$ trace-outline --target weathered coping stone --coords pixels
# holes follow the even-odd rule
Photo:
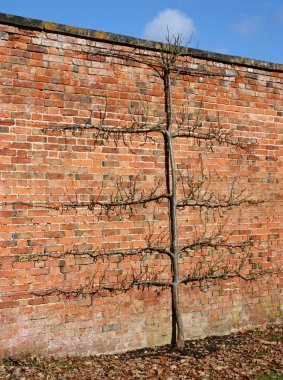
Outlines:
[[[93,40],[102,41],[116,44],[148,49],[153,50],[158,50],[166,48],[166,44],[136,38],[122,35],[95,30],[60,24],[52,22],[39,20],[1,13],[0,14],[0,24],[5,24],[32,29],[42,30],[48,32],[68,35],[85,38]],[[240,65],[260,69],[283,72],[283,64],[269,62],[236,56],[233,56],[196,49],[184,47],[183,52],[184,55],[190,55],[193,57],[220,62]]]

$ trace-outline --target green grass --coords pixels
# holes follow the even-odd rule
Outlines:
[[[283,340],[283,334],[281,333],[277,333],[279,334],[270,334],[267,336],[267,340],[275,342],[278,342]]]
[[[281,373],[277,373],[271,372],[268,374],[262,375],[258,375],[256,379],[259,380],[283,380],[283,367],[280,368],[281,372],[280,370]]]

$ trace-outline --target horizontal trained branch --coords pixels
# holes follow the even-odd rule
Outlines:
[[[235,278],[239,278],[244,280],[247,281],[253,281],[259,277],[265,275],[277,274],[281,271],[277,269],[278,270],[264,270],[254,271],[250,274],[245,275],[240,272],[242,271],[233,271],[229,272],[217,273],[214,274],[209,272],[206,274],[197,275],[191,274],[180,279],[179,284],[186,284],[195,282],[199,282],[206,281],[211,282],[219,280],[226,280]]]
[[[41,260],[45,258],[60,258],[68,256],[80,257],[84,257],[86,256],[92,258],[94,262],[108,258],[113,257],[119,257],[123,258],[132,256],[136,256],[150,254],[163,254],[171,257],[172,255],[169,249],[164,248],[166,247],[152,245],[138,248],[120,249],[103,249],[99,248],[95,249],[83,249],[75,248],[68,250],[62,251],[56,250],[48,252],[21,255],[19,261],[28,261],[32,260],[34,261]]]
[[[68,210],[82,208],[86,208],[93,211],[96,207],[100,207],[107,210],[118,207],[124,207],[136,205],[143,205],[147,203],[159,201],[163,199],[168,199],[169,195],[164,193],[159,195],[151,196],[144,198],[121,201],[100,201],[96,200],[84,201],[79,201],[57,202],[26,202],[22,201],[6,202],[2,202],[1,205],[5,206],[9,205],[12,206],[23,206],[37,208],[41,208],[53,210]]]
[[[238,207],[242,205],[257,205],[261,204],[265,202],[264,200],[244,199],[238,200],[208,200],[210,199],[204,200],[199,200],[188,198],[184,198],[180,200],[176,203],[178,208],[191,207],[197,207],[211,209],[217,209],[226,208],[228,209],[234,207]]]
[[[202,237],[192,242],[193,243],[183,245],[179,250],[180,252],[193,251],[197,248],[207,247],[208,248],[218,249],[223,248],[227,248],[231,253],[233,249],[239,249],[243,250],[254,245],[254,241],[252,238],[238,242],[233,243],[228,241],[229,237],[219,239],[215,241],[215,237],[213,236],[208,238]]]

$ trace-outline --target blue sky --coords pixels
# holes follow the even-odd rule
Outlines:
[[[153,40],[162,40],[168,25],[170,33],[182,33],[186,42],[192,34],[191,46],[210,51],[279,63],[283,63],[283,0],[103,0],[0,0],[0,12],[88,28]]]

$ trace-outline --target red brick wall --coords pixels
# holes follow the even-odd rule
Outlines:
[[[160,191],[165,188],[163,139],[158,135],[146,141],[138,134],[131,143],[95,140],[91,130],[63,133],[57,129],[63,126],[84,125],[94,107],[92,122],[99,122],[99,109],[107,102],[107,126],[126,125],[132,121],[130,113],[139,114],[145,109],[150,123],[158,122],[164,114],[163,83],[152,68],[145,64],[93,54],[96,48],[117,49],[124,54],[131,52],[134,48],[105,41],[67,35],[49,27],[44,30],[3,24],[0,28],[0,147],[1,193],[0,226],[0,356],[20,352],[71,354],[111,352],[165,343],[170,339],[170,295],[168,289],[157,295],[155,289],[135,289],[113,295],[103,292],[91,300],[82,296],[67,298],[56,293],[44,297],[33,293],[58,288],[67,290],[81,288],[95,276],[95,281],[113,283],[140,267],[138,257],[122,260],[112,258],[108,263],[103,259],[94,263],[89,256],[61,255],[68,250],[114,249],[140,247],[152,232],[155,239],[167,239],[168,212],[166,202],[134,208],[132,215],[127,211],[106,215],[98,209],[49,209],[50,205],[107,198],[115,193],[117,180],[122,178],[126,187],[136,175],[138,188],[147,195],[157,183]],[[225,146],[217,146],[212,150],[191,140],[178,140],[175,145],[177,166],[180,171],[197,176],[201,169],[200,154],[207,175],[209,168],[212,177],[210,189],[220,195],[228,192],[236,176],[238,190],[268,202],[255,206],[232,209],[225,217],[205,212],[200,220],[199,210],[190,209],[179,213],[179,230],[181,243],[205,231],[215,231],[225,219],[225,234],[231,234],[232,241],[239,241],[252,234],[256,243],[252,258],[247,261],[247,272],[258,267],[275,268],[282,263],[282,138],[283,112],[283,69],[272,70],[273,66],[246,60],[236,63],[232,59],[193,54],[179,63],[191,68],[191,74],[182,75],[173,84],[174,113],[178,116],[184,105],[195,115],[200,112],[205,123],[217,122],[218,115],[224,128],[236,128],[235,136],[254,145],[250,153]],[[202,287],[183,287],[181,300],[187,338],[227,333],[233,330],[280,320],[282,313],[282,274],[260,277],[251,283],[240,279],[227,280],[222,283],[201,283]],[[168,278],[170,265],[163,257],[154,257],[150,262],[149,271],[153,269],[162,278]],[[201,253],[192,252],[181,267],[182,271],[198,262]],[[142,48],[143,54],[153,57],[159,52]]]

